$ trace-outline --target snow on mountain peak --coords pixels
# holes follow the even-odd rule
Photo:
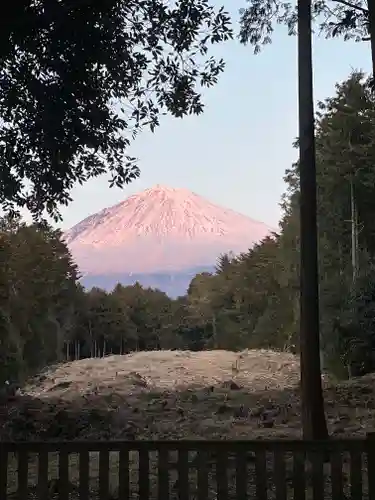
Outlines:
[[[106,269],[106,272],[133,272],[154,271],[164,269],[179,269],[207,263],[214,263],[220,253],[230,251],[238,252],[246,250],[269,233],[270,229],[263,224],[231,210],[220,207],[185,189],[157,185],[88,217],[65,233],[65,240],[82,271],[91,272]]]

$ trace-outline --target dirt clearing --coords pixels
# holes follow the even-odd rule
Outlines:
[[[298,358],[291,354],[261,350],[238,353],[223,351],[190,352],[186,351],[159,351],[76,361],[49,368],[29,382],[17,397],[0,410],[1,436],[7,439],[244,439],[301,437]],[[340,384],[324,382],[327,417],[331,435],[362,435],[374,428],[375,404],[373,377],[369,376]]]

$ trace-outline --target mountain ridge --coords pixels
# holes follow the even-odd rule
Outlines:
[[[232,252],[236,254],[247,250],[255,243],[270,233],[272,229],[263,223],[229,209],[221,207],[186,189],[157,185],[138,194],[132,195],[123,201],[89,216],[64,233],[64,238],[81,272],[86,276],[144,274],[166,273],[171,275],[183,273],[192,268],[212,268],[221,253]]]

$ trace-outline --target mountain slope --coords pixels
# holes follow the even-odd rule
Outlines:
[[[167,295],[174,298],[185,295],[191,281],[198,273],[205,272],[213,273],[215,270],[215,266],[199,266],[196,268],[182,271],[147,273],[129,273],[95,274],[86,274],[81,281],[84,286],[88,289],[94,287],[98,287],[110,291],[119,283],[125,286],[133,285],[135,282],[139,282],[143,287],[157,289],[164,291]]]
[[[191,269],[212,267],[221,253],[232,251],[236,253],[246,250],[269,233],[270,229],[264,224],[228,209],[220,207],[185,189],[176,189],[158,185],[128,198],[122,202],[88,217],[65,233],[64,237],[82,273],[87,276],[113,276],[120,274],[180,274]]]

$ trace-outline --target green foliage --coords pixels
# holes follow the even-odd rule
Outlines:
[[[2,14],[0,38],[0,162],[1,167],[0,202],[5,211],[26,206],[37,218],[45,211],[58,218],[58,205],[70,202],[69,193],[73,185],[104,173],[110,173],[110,185],[122,186],[139,175],[135,160],[127,154],[129,143],[142,128],[149,127],[153,130],[158,126],[160,114],[169,113],[176,117],[203,111],[200,88],[215,85],[225,63],[209,56],[209,46],[233,37],[228,14],[221,8],[216,11],[206,0],[180,0],[168,5],[161,0],[113,0],[98,3],[64,0],[11,2]]]
[[[142,350],[189,348],[202,349],[206,345],[202,331],[190,318],[185,298],[174,301],[161,291],[144,288],[137,283],[133,286],[124,287],[118,284],[111,293],[97,288],[86,291],[79,284],[77,271],[60,233],[46,226],[26,225],[17,218],[0,218],[0,385],[7,379],[22,380],[49,364],[66,360],[126,353]]]
[[[283,213],[279,233],[270,235],[247,252],[237,256],[223,255],[219,257],[215,273],[200,273],[193,279],[185,296],[172,301],[164,292],[143,287],[139,284],[125,287],[119,284],[110,292],[95,288],[87,292],[79,285],[77,271],[59,232],[46,226],[26,225],[16,218],[0,219],[0,381],[10,377],[23,378],[49,363],[63,360],[157,349],[219,349],[268,348],[299,352],[299,166],[297,162],[286,173],[287,190],[282,200]],[[370,92],[363,74],[354,72],[346,81],[338,85],[334,96],[319,104],[316,132],[321,316],[321,341],[324,368],[342,378],[375,371],[374,343],[375,313],[375,209],[373,193],[375,182],[375,95]]]
[[[320,33],[329,38],[343,36],[345,40],[353,39],[357,41],[369,40],[370,33],[368,4],[366,0],[356,0],[349,2],[345,0],[312,0],[312,14]],[[241,23],[240,39],[243,44],[249,43],[254,46],[255,51],[259,52],[261,46],[271,43],[271,37],[277,24],[285,24],[290,35],[296,34],[297,26],[297,8],[295,2],[286,2],[279,0],[247,0],[249,6],[241,10]]]
[[[342,37],[345,41],[354,39],[356,42],[369,41],[372,59],[372,78],[369,82],[371,90],[375,90],[375,3],[371,0],[311,0],[311,9],[312,19],[316,26],[318,34],[322,35],[328,38]],[[253,45],[255,54],[259,52],[262,46],[270,44],[272,40],[272,36],[276,26],[282,24],[286,26],[289,35],[297,35],[297,2],[292,2],[280,0],[246,0],[249,6],[240,10],[240,43]]]
[[[65,339],[65,334],[71,329],[77,277],[77,271],[65,246],[60,239],[60,233],[47,227],[27,226],[16,219],[2,219],[0,223],[0,249],[1,261],[0,292],[0,340],[1,344],[0,381],[10,376],[21,378],[53,361],[61,359],[62,349]]]
[[[336,95],[320,104],[317,116],[317,162],[321,327],[324,367],[340,377],[345,377],[375,370],[375,362],[373,358],[373,303],[375,248],[375,210],[373,192],[375,181],[375,97],[370,91],[363,74],[354,72],[348,80],[336,86]],[[299,346],[299,167],[296,163],[286,174],[287,191],[282,203],[284,213],[280,226],[280,234],[267,238],[248,252],[235,258],[224,256],[219,260],[216,275],[200,275],[193,280],[188,295],[188,306],[194,313],[195,321],[216,340],[215,346],[235,349],[243,347],[268,347],[296,352]],[[353,243],[355,248],[356,261],[353,269]],[[357,237],[353,241],[353,230]],[[212,339],[206,345],[212,345]]]

